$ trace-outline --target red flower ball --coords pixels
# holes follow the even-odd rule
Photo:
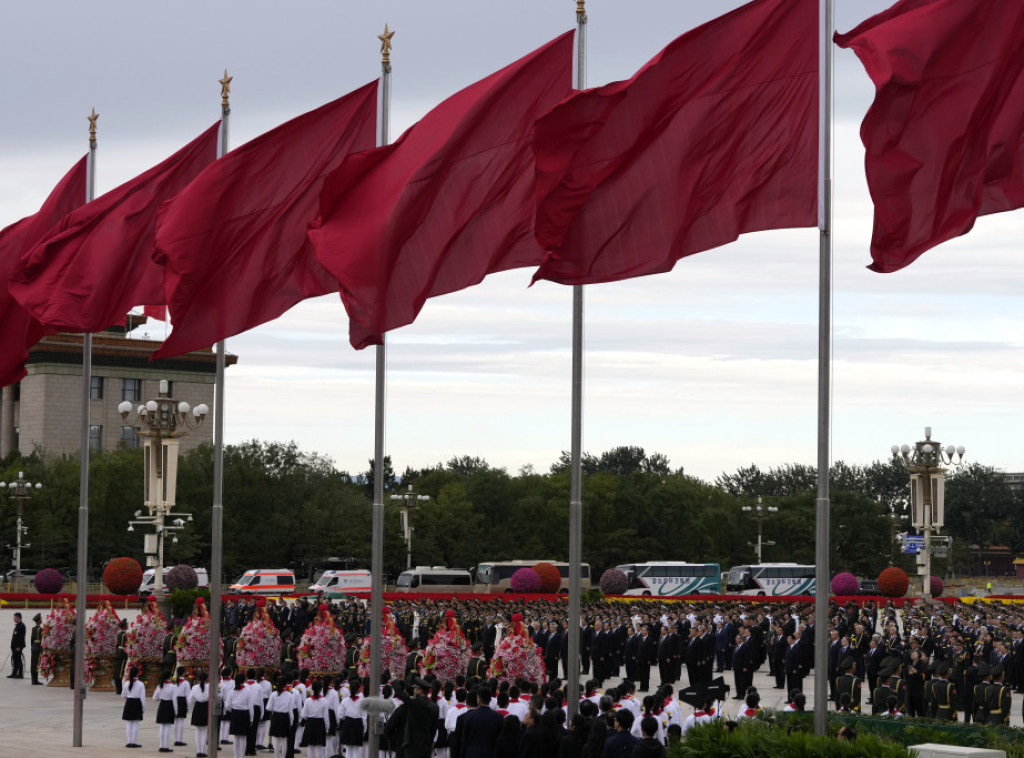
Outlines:
[[[902,569],[895,567],[889,567],[881,572],[878,578],[878,585],[880,594],[884,596],[893,598],[904,597],[909,587],[909,580],[907,575]]]
[[[550,594],[557,593],[561,586],[562,577],[559,571],[554,565],[544,562],[536,563],[532,568],[540,578],[540,592]]]
[[[111,594],[126,596],[138,593],[142,582],[143,572],[141,565],[134,559],[127,557],[121,557],[111,560],[104,569],[103,580]]]

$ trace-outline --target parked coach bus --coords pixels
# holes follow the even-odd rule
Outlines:
[[[669,561],[650,561],[652,562],[618,565],[617,569],[625,573],[630,583],[625,595],[658,596],[676,596],[698,594],[721,594],[721,566],[716,563],[695,564]]]
[[[768,596],[793,595],[814,595],[816,587],[815,580],[815,566],[789,563],[767,563],[758,565],[744,565],[731,567],[727,580],[727,594],[738,594]]]
[[[524,568],[531,568],[538,563],[550,563],[559,570],[561,577],[561,583],[558,591],[563,594],[568,593],[569,583],[569,570],[570,564],[566,562],[537,560],[515,560],[511,561],[493,561],[477,564],[475,575],[475,590],[480,592],[509,594],[513,592],[511,585],[511,577],[518,570]],[[590,567],[588,563],[580,563],[581,591],[591,590],[592,585]]]
[[[399,576],[396,583],[396,592],[451,593],[469,593],[473,591],[472,581],[470,573],[464,569],[457,569],[440,566],[419,566],[403,572]]]

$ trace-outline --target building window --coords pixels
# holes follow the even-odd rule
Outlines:
[[[129,449],[137,449],[140,445],[140,438],[135,427],[121,427],[120,434],[120,443]]]
[[[97,376],[92,376],[90,380],[90,400],[99,400],[103,399],[103,384],[104,380],[103,377]]]
[[[122,379],[122,401],[126,401],[137,402],[141,401],[142,395],[142,379]]]
[[[174,397],[174,381],[167,381],[167,397]]]
[[[15,402],[20,402],[20,382],[18,382],[13,385],[13,392],[14,398],[13,398]]]
[[[90,450],[100,450],[102,447],[102,425],[90,425],[89,430],[89,446]]]

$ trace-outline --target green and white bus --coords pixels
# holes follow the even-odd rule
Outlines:
[[[700,594],[721,594],[721,569],[718,563],[693,564],[673,561],[652,561],[644,563],[625,564],[615,567],[625,573],[629,581],[626,595],[656,596],[676,596]]]
[[[765,564],[733,566],[729,572],[726,584],[727,594],[736,594],[766,596],[804,595],[814,595],[816,590],[815,577],[815,566],[790,563],[763,563]]]

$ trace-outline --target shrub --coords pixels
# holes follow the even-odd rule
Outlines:
[[[209,588],[205,588],[174,589],[167,598],[171,611],[173,617],[177,618],[185,619],[193,612],[195,605],[195,601],[197,597],[203,597],[209,606],[210,596]]]
[[[930,595],[933,597],[941,597],[944,591],[944,582],[940,577],[932,575],[930,578]]]
[[[859,583],[856,577],[852,574],[848,572],[840,572],[832,579],[831,586],[832,595],[849,596],[858,594],[859,588]]]
[[[878,578],[878,585],[880,594],[887,597],[894,598],[904,597],[909,587],[909,580],[907,574],[902,569],[895,567],[890,567],[883,570]]]
[[[540,580],[540,587],[539,592],[551,594],[559,592],[561,585],[562,578],[560,572],[554,565],[544,562],[536,563],[532,568],[537,574]]]
[[[603,572],[599,581],[599,586],[602,592],[606,595],[622,595],[628,588],[628,577],[622,570],[615,568],[610,568]]]
[[[196,588],[198,584],[198,577],[193,568],[185,564],[180,564],[169,569],[163,576],[163,582],[165,587],[169,590],[181,589],[186,590]]]
[[[104,583],[111,594],[127,596],[138,593],[142,582],[143,572],[141,565],[134,559],[127,557],[111,559],[104,570],[103,579]]]
[[[64,583],[64,579],[60,572],[52,568],[46,568],[36,574],[33,581],[36,591],[42,594],[56,594],[60,592]]]
[[[539,592],[541,584],[541,578],[534,569],[524,567],[514,572],[510,580],[511,588],[514,592],[531,593],[535,593]]]

